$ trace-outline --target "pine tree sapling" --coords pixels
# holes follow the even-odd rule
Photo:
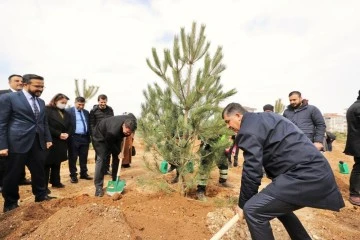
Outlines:
[[[192,161],[197,166],[201,158],[199,151],[200,139],[208,139],[218,137],[221,128],[226,130],[223,122],[219,123],[215,115],[221,112],[219,104],[227,98],[235,94],[237,90],[224,91],[220,81],[221,73],[226,69],[222,62],[223,56],[221,47],[217,47],[214,55],[209,54],[210,42],[206,41],[205,28],[203,24],[198,31],[196,23],[194,22],[190,33],[186,33],[183,27],[180,31],[180,35],[174,37],[172,50],[167,49],[163,50],[163,57],[161,60],[156,49],[152,48],[152,61],[146,58],[147,66],[163,81],[164,88],[157,83],[150,85],[143,92],[146,101],[141,106],[141,117],[139,121],[139,128],[142,132],[146,147],[154,153],[156,160],[165,160],[177,166],[182,180],[188,172],[185,167]]]

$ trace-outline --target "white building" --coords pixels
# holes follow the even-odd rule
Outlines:
[[[326,130],[332,132],[337,132],[346,133],[347,131],[347,126],[346,117],[343,115],[342,115],[335,113],[326,113],[323,115],[325,122],[326,126]]]

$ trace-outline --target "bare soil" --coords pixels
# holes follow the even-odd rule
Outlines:
[[[179,193],[177,184],[173,185],[168,183],[175,173],[163,175],[146,169],[143,159],[144,148],[140,139],[135,139],[135,145],[137,152],[130,167],[122,170],[122,177],[126,182],[126,187],[122,194],[113,197],[106,195],[101,198],[95,197],[93,181],[79,179],[79,183],[75,184],[70,183],[67,163],[63,163],[61,171],[62,181],[66,186],[62,189],[50,188],[55,199],[47,202],[35,203],[30,186],[20,186],[20,207],[5,214],[0,213],[0,239],[85,239],[89,240],[110,239],[133,239],[137,240],[146,239],[210,239],[212,235],[218,231],[222,225],[234,215],[233,208],[236,204],[239,191],[242,166],[229,169],[229,182],[235,187],[231,188],[222,188],[217,186],[218,172],[216,168],[212,173],[207,190],[207,202],[197,201],[193,190],[186,198]],[[333,169],[337,182],[345,201],[346,205],[340,212],[335,212],[309,208],[300,209],[296,213],[313,239],[359,239],[360,229],[360,208],[348,203],[349,174],[340,174],[338,168],[338,161],[342,160],[349,164],[350,170],[353,164],[353,159],[343,154],[344,143],[334,142],[334,151],[325,153]],[[245,222],[240,222],[225,235],[222,239],[250,239]],[[279,221],[273,219],[272,226],[276,239],[285,240],[290,239],[285,230]],[[94,174],[94,154],[91,150],[88,165],[90,176]],[[269,183],[269,179],[263,178],[262,188]],[[110,176],[105,176],[105,182],[110,181]],[[0,204],[4,205],[1,197]]]

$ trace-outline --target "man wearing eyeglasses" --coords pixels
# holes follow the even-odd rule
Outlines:
[[[94,181],[96,190],[94,195],[98,197],[103,197],[103,186],[105,162],[109,155],[113,152],[120,153],[120,146],[124,138],[125,137],[129,137],[136,130],[137,126],[137,122],[136,118],[133,114],[129,113],[130,114],[110,117],[104,119],[96,125],[94,130],[92,134],[92,142],[97,156],[95,168],[95,176]],[[116,180],[116,176],[119,165],[119,159],[115,162],[116,159],[113,159],[113,169],[112,176],[113,180]]]
[[[44,88],[44,78],[34,74],[27,74],[23,76],[23,90],[15,93],[3,95],[0,100],[0,156],[7,156],[6,167],[7,170],[3,180],[3,189],[2,194],[4,198],[4,213],[18,207],[18,200],[20,199],[19,188],[17,183],[24,165],[27,165],[32,175],[32,191],[35,196],[35,202],[47,201],[53,198],[46,193],[45,180],[44,163],[46,155],[46,149],[51,148],[52,142],[45,113],[45,103],[40,97]]]

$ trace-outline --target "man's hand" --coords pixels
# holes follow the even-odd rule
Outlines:
[[[318,142],[314,142],[314,146],[320,151],[323,150],[324,147],[322,143]]]
[[[52,142],[46,142],[46,146],[48,150],[52,145]]]
[[[3,149],[1,150],[0,151],[0,156],[8,156],[8,149]]]

